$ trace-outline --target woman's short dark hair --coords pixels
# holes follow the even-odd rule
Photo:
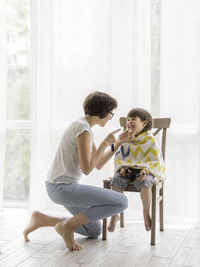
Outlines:
[[[146,121],[144,120],[148,121],[148,124],[144,127],[143,132],[151,129],[152,127],[152,117],[150,113],[146,110],[142,108],[136,108],[132,109],[128,112],[127,117],[135,118],[138,117],[142,120],[140,121]]]
[[[83,110],[84,108],[85,115],[98,116],[101,118],[105,118],[109,112],[110,112],[114,109],[117,108],[117,103],[116,99],[105,93],[97,91],[95,91],[87,96],[83,104]]]

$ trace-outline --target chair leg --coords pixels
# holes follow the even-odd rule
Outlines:
[[[155,245],[155,241],[156,229],[156,186],[153,186],[152,191],[152,216],[151,220],[152,218],[151,233],[151,245]]]
[[[120,215],[120,227],[124,227],[124,212],[121,212]]]
[[[107,218],[103,219],[103,229],[102,240],[107,240]]]
[[[160,220],[160,231],[164,231],[164,225],[163,210],[163,203],[164,205],[163,200],[163,185],[161,189],[160,188],[160,193],[159,193],[162,198],[160,202],[159,201],[159,206]]]
[[[105,218],[104,220],[103,218],[103,223],[102,236],[102,240],[107,240],[107,218]],[[105,179],[103,186],[104,184],[104,188],[111,189],[110,182],[111,181],[106,181]]]

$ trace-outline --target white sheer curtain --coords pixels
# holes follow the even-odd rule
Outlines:
[[[95,0],[79,1],[66,0],[58,1],[32,1],[32,29],[33,77],[33,107],[35,111],[33,119],[31,185],[30,208],[52,209],[52,204],[47,198],[44,187],[44,182],[47,172],[63,131],[70,121],[83,114],[82,103],[87,94],[96,89],[105,91],[118,99],[119,107],[114,118],[106,128],[95,127],[94,132],[97,145],[109,131],[119,127],[119,117],[126,114],[129,109],[136,105],[141,105],[150,109],[150,86],[151,82],[150,65],[150,4],[146,1],[99,1]],[[82,178],[82,183],[102,186],[102,179],[113,173],[113,164],[111,160],[100,172],[94,170],[92,174]]]
[[[1,38],[0,43],[0,49],[1,53],[0,60],[0,210],[2,209],[3,205],[3,187],[4,167],[5,147],[5,129],[4,125],[6,118],[6,94],[4,88],[6,88],[7,84],[7,57],[6,50],[7,52],[7,47],[6,16],[6,6],[4,1],[0,1],[0,34]]]
[[[82,102],[86,95],[96,89],[107,92],[117,98],[119,105],[114,118],[105,128],[95,127],[94,132],[97,145],[109,131],[119,127],[119,117],[126,115],[128,110],[138,105],[151,110],[151,10],[150,1],[142,0],[129,0],[125,1],[117,0],[74,0],[42,0],[34,0],[32,6],[33,100],[34,115],[33,120],[31,188],[30,201],[30,209],[39,208],[44,210],[65,211],[51,202],[50,202],[45,191],[44,182],[47,172],[56,150],[62,133],[70,121],[82,115]],[[199,196],[198,166],[199,154],[199,145],[197,146],[199,127],[199,118],[197,114],[199,102],[198,88],[200,84],[199,77],[199,41],[197,33],[199,29],[198,14],[199,5],[197,1],[185,1],[174,1],[163,3],[161,21],[161,79],[160,104],[161,116],[171,116],[173,124],[168,136],[166,166],[167,164],[168,181],[166,185],[165,211],[167,222],[175,223],[171,218],[186,222],[196,222],[199,218],[198,210]],[[81,182],[93,185],[102,186],[102,179],[113,174],[113,164],[112,159],[100,172],[95,170],[88,176],[83,176]],[[127,219],[142,219],[141,202],[138,194],[128,194],[130,205],[126,213]],[[190,16],[183,16],[187,10]],[[180,25],[185,25],[184,29]],[[185,38],[188,34],[190,38]]]
[[[199,0],[169,0],[167,1],[162,1],[161,30],[161,93],[160,104],[161,116],[170,116],[172,119],[172,126],[169,132],[167,150],[167,165],[168,181],[166,184],[166,215],[182,218],[179,220],[183,222],[183,218],[187,218],[188,223],[200,222],[200,186],[199,163],[199,133],[200,119],[199,112],[200,96],[199,92],[200,88],[200,4]]]

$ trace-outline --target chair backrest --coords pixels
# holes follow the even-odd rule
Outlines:
[[[167,128],[171,127],[170,126],[171,120],[171,118],[153,118],[153,122],[152,129],[156,129],[153,134],[154,136],[158,134],[161,130],[162,131],[161,134],[162,135],[161,140],[161,148],[163,156],[164,161],[165,159],[165,152],[166,138]],[[124,131],[126,128],[126,117],[121,117],[120,120],[120,126],[123,127]]]

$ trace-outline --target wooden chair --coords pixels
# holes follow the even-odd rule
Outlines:
[[[164,186],[165,185],[161,181],[153,185],[152,192],[151,215],[152,222],[151,228],[151,240],[150,244],[155,245],[156,223],[156,210],[157,200],[159,203],[159,211],[160,227],[160,231],[164,231],[163,209]],[[155,129],[154,133],[153,134],[155,137],[161,130],[161,148],[164,160],[165,160],[165,154],[166,138],[167,128],[169,128],[171,122],[171,118],[154,118],[153,121],[153,127],[151,128]],[[104,219],[103,220],[103,231],[102,240],[106,240],[107,238],[107,218],[106,218]],[[105,180],[103,180],[103,182],[104,188],[111,189],[110,182],[109,178]],[[126,118],[121,116],[120,120],[120,124],[125,130],[126,126]],[[134,186],[134,185],[130,184],[125,191],[134,192],[138,192]],[[120,227],[124,227],[124,212],[120,213]],[[159,192],[159,194],[156,193]]]

